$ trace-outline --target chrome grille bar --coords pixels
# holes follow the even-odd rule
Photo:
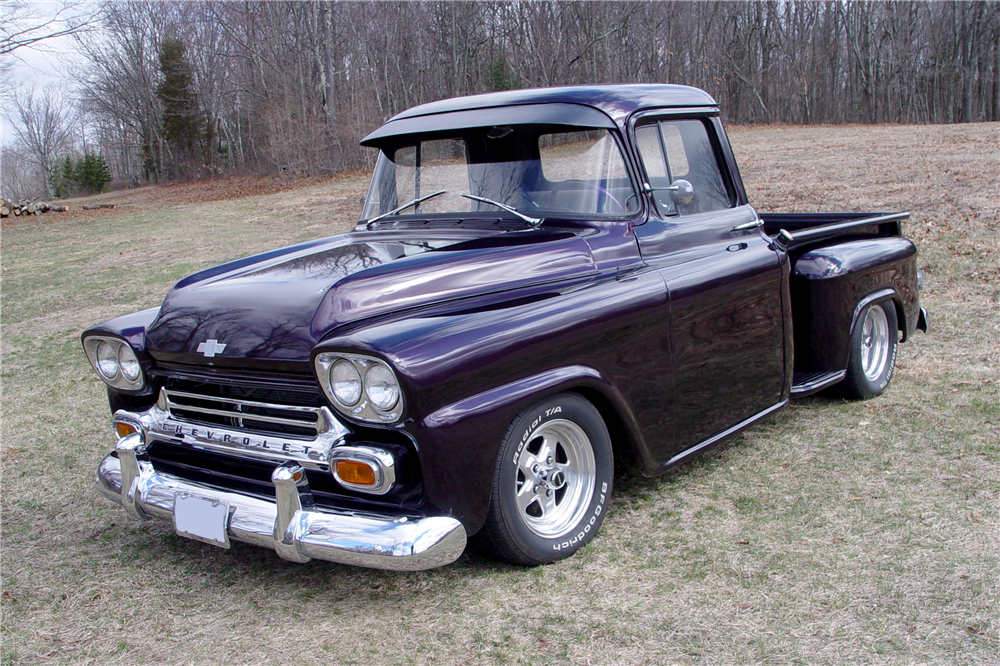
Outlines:
[[[166,405],[173,416],[179,416],[174,412],[179,411],[266,423],[311,429],[318,433],[326,429],[325,419],[322,408],[266,403],[205,395],[173,390],[164,389],[161,390],[166,400]],[[296,413],[304,415],[302,419],[290,418],[240,411],[244,407]],[[184,399],[217,404],[221,407],[232,405],[233,409],[223,409],[184,404]]]

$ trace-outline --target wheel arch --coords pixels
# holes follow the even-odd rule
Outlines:
[[[892,303],[897,319],[897,329],[901,335],[899,342],[906,341],[906,312],[899,292],[893,286],[875,291],[859,300],[855,307],[849,331],[849,336],[853,335],[856,326],[860,320],[861,313],[870,305],[877,304]]]
[[[503,434],[519,413],[535,404],[561,393],[574,393],[590,402],[604,421],[612,441],[612,451],[634,455],[647,473],[656,466],[650,458],[639,427],[618,388],[596,368],[582,365],[570,365],[554,368],[498,386],[440,408],[406,428],[419,446],[425,486],[430,500],[437,506],[450,507],[471,534],[478,531],[485,517],[489,499],[489,481],[492,477]],[[467,442],[478,442],[473,455]]]
[[[567,389],[581,396],[595,407],[603,420],[608,431],[615,456],[643,466],[647,464],[646,458],[643,454],[644,448],[644,441],[641,434],[625,412],[626,408],[595,387],[584,385]]]

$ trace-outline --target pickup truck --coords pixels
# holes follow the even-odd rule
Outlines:
[[[108,392],[117,444],[97,467],[97,489],[134,517],[170,520],[178,534],[228,549],[233,539],[270,548],[289,561],[321,560],[394,570],[419,570],[453,563],[471,540],[488,555],[527,566],[569,557],[595,536],[609,508],[616,460],[634,460],[648,476],[660,474],[773,413],[792,399],[830,388],[857,400],[880,395],[892,379],[898,344],[928,325],[919,303],[915,245],[900,234],[905,213],[760,214],[750,205],[715,100],[699,89],[668,85],[619,85],[509,91],[434,102],[401,112],[361,141],[378,153],[373,177],[354,231],[234,261],[187,277],[170,289],[161,306],[108,321],[82,332],[83,349]]]

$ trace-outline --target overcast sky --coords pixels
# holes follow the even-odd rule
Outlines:
[[[43,40],[32,45],[17,48],[12,54],[3,56],[5,62],[11,65],[10,83],[15,87],[25,86],[36,87],[55,86],[71,94],[77,85],[71,74],[73,67],[80,65],[83,61],[76,48],[76,41],[71,35]],[[42,23],[55,17],[65,3],[53,0],[27,0],[34,17],[30,19],[32,24]],[[0,122],[0,143],[7,145],[14,140],[6,119]],[[8,108],[8,91],[4,91],[2,98],[4,116]],[[7,21],[9,7],[4,3],[0,21]],[[53,32],[65,27],[61,20],[49,28]],[[88,2],[81,8],[86,10],[94,4]],[[73,17],[79,13],[79,8],[68,15]]]

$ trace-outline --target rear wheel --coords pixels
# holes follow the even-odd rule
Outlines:
[[[601,416],[591,404],[578,395],[567,393],[552,397],[520,413],[505,434],[496,468],[490,507],[485,526],[478,540],[486,554],[517,564],[537,565],[568,557],[593,538],[601,524],[610,498],[613,473],[613,459],[610,438]]]
[[[897,317],[895,308],[891,301],[886,301],[869,305],[862,314],[857,323],[851,339],[851,349],[847,372],[843,385],[847,397],[858,399],[866,399],[882,394],[888,386],[894,372],[898,340]]]

